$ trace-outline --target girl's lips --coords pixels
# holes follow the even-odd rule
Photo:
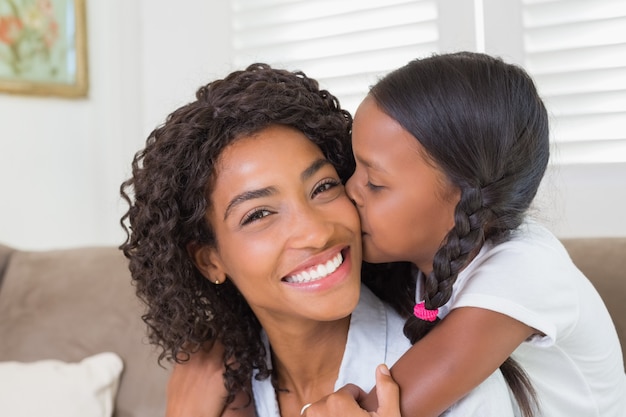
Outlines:
[[[310,290],[321,290],[333,287],[347,278],[350,274],[352,267],[350,252],[349,248],[345,248],[330,259],[324,263],[318,264],[292,275],[285,277],[282,281],[288,285],[296,288]]]

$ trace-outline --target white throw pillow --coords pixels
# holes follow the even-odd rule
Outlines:
[[[104,352],[87,358],[77,363],[67,363],[56,360],[45,360],[27,363],[15,362],[0,362],[0,417],[34,417],[38,416],[55,417],[111,417],[123,364],[121,359],[116,353]]]

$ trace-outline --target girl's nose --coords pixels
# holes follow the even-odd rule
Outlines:
[[[355,175],[353,174],[348,180],[346,183],[345,187],[346,193],[355,206],[360,206],[362,201],[359,195],[357,188],[358,188],[356,184]]]

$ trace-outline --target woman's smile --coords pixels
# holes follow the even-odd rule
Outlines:
[[[348,279],[351,275],[353,265],[350,253],[350,248],[345,248],[343,251],[332,251],[336,254],[325,262],[318,263],[300,270],[297,272],[289,275],[282,280],[286,283],[296,288],[309,291],[321,291],[329,289]]]

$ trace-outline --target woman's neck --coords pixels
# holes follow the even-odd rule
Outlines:
[[[273,377],[282,417],[299,416],[300,410],[304,404],[313,402],[333,392],[346,346],[350,316],[338,321],[317,323],[292,330],[278,329],[274,332],[270,329],[266,329],[272,352]]]

